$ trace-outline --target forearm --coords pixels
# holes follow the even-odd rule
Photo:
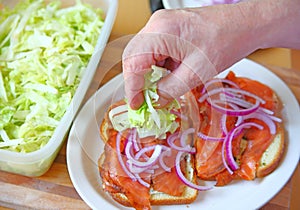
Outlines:
[[[196,8],[168,10],[159,10],[153,14],[147,24],[140,32],[128,45],[124,51],[123,58],[123,63],[124,77],[127,82],[125,86],[125,90],[131,107],[138,108],[143,102],[142,88],[144,84],[143,77],[152,64],[160,65],[165,67],[173,72],[158,82],[158,90],[161,96],[165,93],[164,98],[169,99],[178,97],[182,95],[190,89],[206,81],[220,72],[221,72],[258,49],[274,47],[296,48],[300,49],[300,0],[249,0],[235,4],[227,4]],[[176,68],[170,68],[165,64],[173,63]]]
[[[216,44],[215,46],[222,46],[217,53],[212,53],[209,57],[218,72],[224,70],[234,63],[259,49],[278,47],[300,49],[300,0],[250,0],[236,4],[220,6],[219,12],[218,16],[222,16],[222,18],[217,18],[213,23],[218,26],[218,37],[213,39]],[[212,44],[208,46],[213,46]]]
[[[300,0],[252,0],[238,4],[240,9],[244,16],[248,16],[249,27],[253,27],[253,30],[250,29],[249,32],[253,31],[252,37],[248,38],[253,41],[251,42],[256,42],[257,48],[283,47],[286,48],[295,48],[300,49]]]

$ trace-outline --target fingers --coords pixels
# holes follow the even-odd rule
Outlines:
[[[158,93],[162,96],[160,100],[161,107],[173,99],[179,97],[193,88],[209,79],[217,74],[217,72],[205,53],[192,43],[177,36],[168,34],[158,33],[141,33],[136,36],[124,51],[123,56],[123,71],[125,82],[125,92],[130,105],[134,109],[140,107],[144,100],[142,92],[144,85],[144,75],[150,71],[151,64],[168,66],[171,70],[174,69],[169,75],[161,80],[158,84]]]
[[[129,105],[132,109],[138,109],[142,104],[144,100],[144,97],[142,91],[144,87],[144,74],[145,74],[151,69],[147,68],[146,68],[139,71],[134,72],[126,71],[123,72],[124,79],[125,85],[125,91],[126,97],[128,101]]]
[[[158,36],[154,34],[147,33],[145,34],[138,34],[130,41],[128,45],[125,49],[123,55],[123,74],[125,82],[125,93],[129,103],[130,107],[134,109],[138,109],[142,104],[144,100],[142,92],[144,85],[144,75],[151,70],[151,66],[154,65],[164,66],[166,57],[168,53],[161,53],[166,50],[164,48],[161,52],[161,42]],[[146,44],[140,44],[144,42]]]

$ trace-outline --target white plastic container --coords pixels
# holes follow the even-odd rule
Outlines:
[[[45,173],[49,169],[62,146],[67,136],[69,129],[76,114],[81,106],[82,102],[92,80],[105,47],[112,29],[116,16],[118,4],[118,0],[99,0],[95,1],[91,0],[82,0],[82,2],[90,4],[95,8],[100,8],[103,10],[105,17],[104,25],[103,27],[93,54],[90,60],[69,107],[55,130],[53,135],[47,144],[39,150],[29,153],[18,153],[0,149],[0,170],[32,177],[39,176]],[[75,0],[61,0],[63,8],[74,4]],[[1,3],[8,6],[14,5],[19,1],[5,0]]]

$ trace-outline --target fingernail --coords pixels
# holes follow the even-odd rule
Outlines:
[[[131,109],[135,110],[139,109],[142,104],[143,104],[144,100],[144,98],[142,94],[140,94],[136,95],[130,102],[129,100],[129,104],[131,108]]]
[[[165,107],[169,102],[170,104],[170,100],[167,99],[161,96],[160,96],[158,100],[158,104],[159,104],[158,108],[162,108]]]

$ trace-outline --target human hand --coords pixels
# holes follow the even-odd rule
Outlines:
[[[256,0],[251,1],[230,5],[220,5],[216,6],[191,9],[171,10],[160,10],[154,13],[144,28],[130,41],[123,54],[123,73],[125,81],[125,91],[130,105],[133,109],[137,109],[144,101],[142,90],[144,86],[144,74],[150,70],[152,64],[164,67],[172,71],[170,74],[162,79],[158,84],[158,92],[160,96],[159,103],[162,107],[174,98],[177,98],[194,87],[199,85],[248,55],[257,49],[262,48],[269,47],[269,43],[276,39],[271,40],[267,33],[274,28],[269,26],[271,20],[267,19],[264,24],[260,24],[261,17],[254,17],[252,13],[264,5],[258,5]],[[257,12],[264,17],[268,17],[267,11]],[[265,6],[270,4],[270,0],[260,0],[266,4]],[[278,9],[278,4],[273,7]]]

